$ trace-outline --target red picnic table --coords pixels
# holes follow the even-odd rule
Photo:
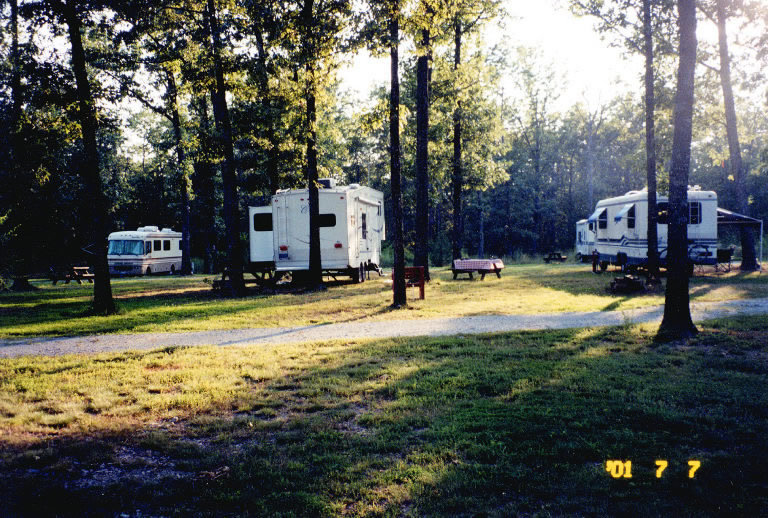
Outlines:
[[[459,274],[468,274],[470,279],[473,279],[473,272],[477,272],[481,274],[481,280],[484,280],[485,275],[489,273],[495,273],[500,279],[500,272],[505,267],[501,259],[455,259],[452,266],[453,278],[455,280]]]

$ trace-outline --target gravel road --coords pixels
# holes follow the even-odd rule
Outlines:
[[[558,329],[620,325],[624,323],[639,323],[661,321],[664,307],[657,306],[633,310],[601,312],[568,312],[530,315],[496,315],[414,320],[379,321],[327,324],[288,328],[259,328],[177,333],[115,334],[72,337],[8,339],[0,340],[0,359],[30,355],[45,355],[84,354],[176,346],[217,345],[221,346],[232,345],[240,346],[348,339],[397,337],[459,335],[524,330]],[[723,302],[702,302],[690,304],[694,322],[716,318],[740,315],[766,314],[766,325],[768,329],[768,298]]]

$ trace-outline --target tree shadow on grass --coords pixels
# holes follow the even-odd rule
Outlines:
[[[767,367],[747,373],[722,360],[721,350],[648,345],[652,339],[626,327],[595,330],[570,330],[454,338],[385,340],[331,348],[305,368],[284,367],[282,375],[269,379],[243,373],[244,386],[216,405],[187,411],[173,419],[107,432],[31,441],[24,449],[3,448],[0,496],[19,515],[189,514],[204,515],[504,515],[545,513],[560,515],[666,514],[684,509],[692,515],[716,513],[718,508],[757,514],[768,501],[762,461],[768,451],[763,439],[768,429],[764,383]],[[604,469],[606,459],[632,459],[633,482],[612,479]],[[656,458],[668,459],[669,467],[664,479],[654,478]],[[699,477],[687,479],[688,459],[703,460]],[[765,332],[751,339],[765,344]]]

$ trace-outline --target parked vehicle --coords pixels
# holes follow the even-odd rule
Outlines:
[[[181,269],[182,258],[181,241],[182,234],[166,227],[161,230],[156,226],[139,227],[136,231],[120,231],[109,234],[108,260],[110,275],[137,275],[159,273],[168,273],[172,274]]]
[[[605,270],[609,264],[630,267],[644,267],[647,263],[647,230],[648,226],[647,209],[647,191],[631,191],[622,196],[601,200],[597,203],[595,211],[587,219],[588,224],[593,226],[595,234],[595,247],[598,251],[601,270]],[[718,219],[717,196],[714,191],[702,191],[698,186],[688,190],[688,254],[691,264],[715,265],[717,260]],[[667,251],[667,237],[669,208],[667,196],[657,196],[658,218],[658,247],[661,266],[665,266]]]
[[[592,253],[595,249],[595,240],[594,223],[590,223],[587,219],[583,219],[576,222],[576,241],[575,245],[576,255],[576,261],[587,262],[591,260]]]
[[[321,264],[323,271],[335,275],[339,274],[350,277],[357,282],[362,282],[365,278],[366,271],[378,271],[381,258],[381,242],[385,237],[385,224],[382,192],[356,184],[337,186],[333,180],[325,179],[320,181],[324,188],[319,189],[319,213]],[[255,274],[263,274],[273,270],[278,276],[287,272],[296,273],[309,270],[309,200],[308,189],[280,190],[273,195],[269,206],[249,207],[250,269]]]

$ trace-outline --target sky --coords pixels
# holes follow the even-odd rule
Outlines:
[[[551,65],[555,72],[565,79],[559,101],[561,109],[579,102],[584,102],[590,107],[595,107],[612,99],[618,92],[639,88],[643,62],[639,56],[627,58],[620,49],[614,48],[595,31],[593,19],[587,17],[579,18],[569,12],[566,0],[504,0],[504,6],[509,15],[505,20],[492,22],[485,30],[484,38],[488,45],[501,44],[512,50],[520,46],[537,48],[543,60]],[[361,51],[341,72],[342,87],[348,89],[361,101],[367,99],[368,94],[375,85],[389,82],[389,69],[388,58],[373,58]],[[511,79],[507,79],[503,85],[506,91],[515,90]]]

